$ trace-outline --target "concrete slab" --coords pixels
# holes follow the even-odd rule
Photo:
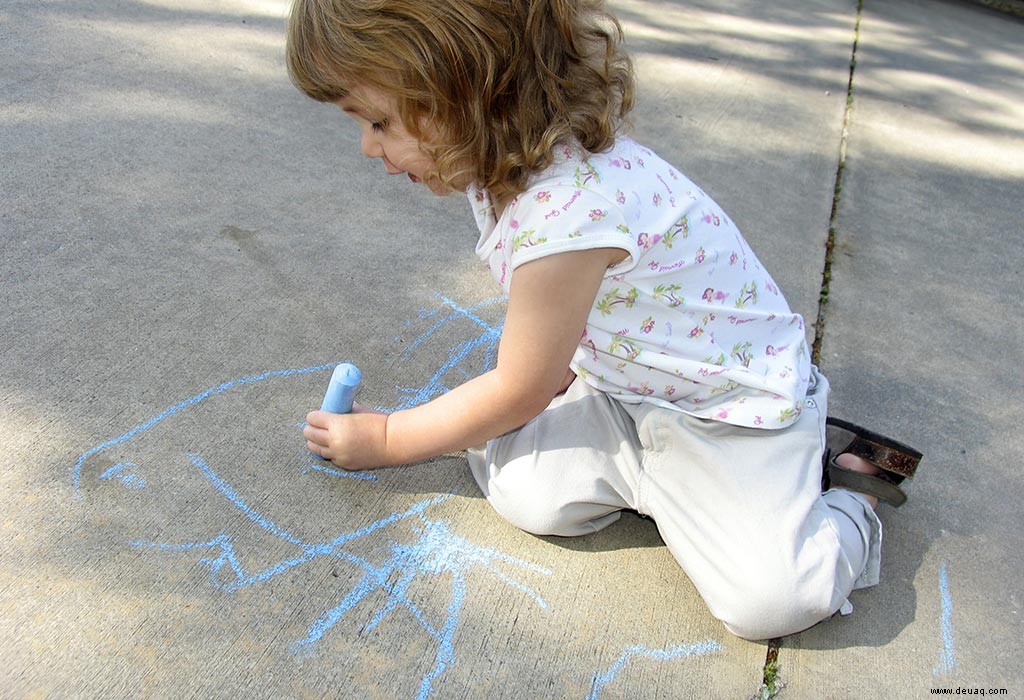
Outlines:
[[[854,594],[855,615],[824,624],[784,642],[780,658],[787,697],[818,698],[826,687],[832,697],[917,697],[934,689],[1007,690],[1010,698],[1024,691],[1019,667],[1024,645],[1019,582],[1024,563],[1018,504],[1024,496],[1019,467],[1024,454],[1018,435],[1024,401],[1021,370],[1024,335],[1017,298],[1024,227],[1024,22],[967,3],[865,0],[860,32],[849,147],[844,177],[822,359],[835,391],[831,412],[873,425],[920,447],[926,456],[906,507],[880,511],[886,528],[881,585]]]
[[[367,479],[326,470],[303,452],[297,425],[319,399],[334,361],[355,361],[367,377],[362,401],[386,409],[418,401],[479,371],[491,360],[502,303],[471,251],[475,238],[468,208],[387,178],[359,154],[355,135],[333,108],[310,103],[287,82],[282,61],[284,3],[277,0],[15,2],[0,10],[0,154],[0,235],[3,241],[2,369],[0,469],[0,689],[9,696],[480,697],[748,697],[759,686],[766,645],[735,640],[712,619],[647,522],[631,517],[595,536],[571,541],[529,537],[507,526],[481,499],[459,454]],[[815,318],[855,15],[853,1],[668,3],[616,1],[637,58],[642,86],[635,136],[675,162],[716,197],[743,228],[798,310]]]

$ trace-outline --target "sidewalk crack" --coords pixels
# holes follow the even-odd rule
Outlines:
[[[815,334],[812,349],[812,361],[820,367],[820,356],[825,330],[832,272],[832,267],[835,245],[837,216],[842,191],[852,111],[854,90],[854,79],[856,67],[860,28],[864,0],[858,0],[854,28],[845,107],[839,149],[839,154],[834,184],[828,234],[825,250],[825,256],[815,329]]]
[[[770,700],[776,697],[785,685],[778,678],[778,654],[781,647],[782,638],[768,639],[766,658],[762,678],[762,683],[756,694],[748,700]]]
[[[825,252],[825,256],[812,352],[812,361],[820,367],[820,357],[826,322],[836,235],[837,216],[842,190],[853,102],[854,84],[860,29],[863,7],[863,0],[858,0],[856,11],[843,122],[839,147],[839,154],[834,183],[833,194]],[[758,692],[751,700],[769,700],[776,697],[785,685],[779,678],[779,655],[782,648],[783,638],[768,639],[766,657],[762,675],[762,684]]]

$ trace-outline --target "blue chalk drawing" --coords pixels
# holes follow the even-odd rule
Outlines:
[[[250,384],[276,378],[301,376],[312,373],[332,370],[339,363],[332,363],[295,369],[276,370],[232,380],[210,388],[182,401],[154,417],[137,425],[121,435],[91,448],[80,455],[72,468],[72,484],[76,499],[81,497],[81,476],[84,465],[90,458],[106,450],[126,443],[143,435],[152,428],[183,411],[197,406],[210,398],[237,388]]]
[[[303,472],[307,473],[311,471],[316,471],[326,475],[339,478],[343,478],[372,481],[377,480],[378,475],[371,472],[361,471],[346,471],[326,466],[326,462],[320,462],[316,463],[310,463],[304,466]]]
[[[178,543],[140,540],[129,543],[134,548],[159,552],[202,554],[199,564],[207,570],[210,586],[229,594],[263,584],[275,578],[300,571],[306,565],[325,557],[345,562],[363,572],[350,591],[309,625],[305,636],[290,643],[292,653],[310,653],[348,613],[371,597],[379,602],[363,632],[371,632],[394,612],[406,612],[437,645],[433,666],[420,680],[416,700],[425,700],[433,693],[437,680],[456,663],[455,637],[470,588],[472,572],[489,573],[534,601],[543,611],[550,607],[538,593],[506,572],[508,566],[550,577],[551,570],[474,543],[451,532],[449,521],[427,518],[426,510],[451,498],[447,494],[425,499],[403,510],[322,541],[309,542],[257,511],[197,453],[186,453],[190,463],[238,513],[259,530],[297,549],[294,555],[260,568],[249,568],[237,550],[235,537],[224,530],[209,538]],[[449,377],[460,380],[472,377],[466,366],[473,352],[482,353],[482,369],[494,366],[503,325],[482,320],[479,310],[505,302],[506,297],[496,297],[466,308],[435,292],[443,307],[419,312],[418,318],[432,324],[412,341],[400,358],[404,360],[436,339],[443,344],[452,324],[466,320],[478,328],[477,334],[450,347],[438,369],[419,387],[394,387],[403,398],[393,406],[377,410],[396,411],[420,405],[452,389]],[[161,423],[216,396],[253,383],[335,370],[337,362],[306,367],[269,371],[228,381],[193,395],[122,434],[82,452],[71,469],[74,495],[80,500],[83,465],[95,455],[140,437]],[[589,699],[595,699],[635,657],[666,661],[721,652],[721,644],[711,641],[654,649],[639,645],[629,646],[607,672],[594,675]],[[439,624],[410,597],[413,586],[427,578],[449,579],[451,597]],[[388,541],[382,561],[375,563],[345,547],[402,523],[411,523],[412,542]],[[148,486],[133,462],[121,462],[101,473],[99,479],[120,481],[125,488],[135,490]],[[332,477],[372,481],[378,478],[375,473],[343,471],[312,460],[302,468],[304,473],[315,472]],[[951,609],[944,565],[939,583],[943,591],[943,633],[948,643],[944,663],[952,669]]]
[[[952,672],[956,665],[952,624],[953,606],[949,588],[947,565],[943,561],[939,574],[939,587],[941,602],[941,616],[940,623],[943,646],[940,655],[939,663],[933,670],[934,676],[946,675]]]
[[[406,611],[438,646],[433,666],[420,681],[417,698],[425,699],[433,692],[436,681],[456,663],[455,638],[474,572],[488,573],[527,596],[545,611],[549,606],[538,593],[506,572],[512,566],[549,577],[552,571],[472,542],[451,532],[448,521],[427,518],[426,509],[451,497],[446,494],[423,500],[406,509],[323,541],[309,542],[255,509],[196,452],[185,453],[192,467],[255,528],[297,549],[294,555],[267,566],[250,568],[236,546],[236,536],[224,531],[198,540],[182,542],[138,540],[129,543],[134,548],[159,552],[200,554],[212,587],[230,594],[300,570],[305,565],[325,557],[355,565],[363,573],[353,588],[335,605],[310,624],[305,636],[291,643],[292,652],[308,653],[352,610],[373,593],[384,594],[385,602],[376,609],[364,632],[374,629],[392,613]],[[402,360],[431,341],[445,343],[455,322],[468,321],[480,331],[476,335],[449,348],[444,362],[421,387],[395,387],[402,398],[389,412],[416,406],[450,390],[450,373],[469,378],[468,361],[474,351],[482,352],[482,368],[493,367],[502,326],[482,320],[479,310],[505,301],[500,296],[466,308],[437,293],[442,309],[420,311],[418,319],[432,322],[429,328],[414,339],[402,356]],[[167,420],[229,391],[267,380],[297,377],[334,370],[338,362],[299,368],[268,371],[228,381],[201,391],[121,434],[81,453],[71,469],[74,497],[81,500],[83,467],[94,456],[142,437]],[[377,564],[349,550],[346,545],[408,520],[414,537],[412,542],[388,541],[385,559]],[[439,625],[409,597],[414,584],[428,577],[450,580],[451,597]],[[125,488],[140,489],[147,485],[133,462],[121,462],[101,473],[100,479],[120,481]],[[311,458],[302,472],[369,481],[378,479],[376,474],[335,469]]]
[[[115,479],[121,481],[125,488],[132,490],[136,490],[144,488],[148,485],[145,479],[132,471],[138,466],[130,462],[125,462],[117,464],[100,474],[100,479]]]
[[[716,642],[709,640],[699,643],[680,645],[671,645],[664,649],[653,649],[639,645],[634,645],[627,648],[607,672],[595,676],[592,685],[592,689],[586,700],[597,700],[603,688],[613,681],[619,672],[630,663],[631,659],[637,656],[651,658],[660,661],[667,661],[679,658],[688,658],[705,655],[722,651],[722,646]]]
[[[423,700],[431,694],[436,680],[456,662],[454,642],[469,585],[468,574],[475,569],[483,569],[534,600],[541,609],[549,606],[534,590],[506,574],[498,565],[511,565],[548,576],[552,572],[536,565],[475,544],[451,532],[446,521],[429,519],[423,514],[429,507],[449,499],[450,495],[442,495],[420,501],[402,512],[394,513],[351,532],[343,532],[326,541],[310,543],[262,515],[248,504],[229,483],[219,476],[201,456],[192,454],[188,458],[218,492],[250,521],[267,533],[300,549],[296,555],[260,570],[248,571],[236,552],[232,536],[223,532],[207,540],[179,543],[136,541],[131,546],[170,552],[210,552],[199,562],[208,569],[211,586],[229,593],[263,583],[325,556],[348,562],[364,570],[364,574],[351,591],[336,605],[311,624],[305,637],[294,642],[291,647],[294,652],[310,651],[345,615],[375,590],[386,594],[386,602],[376,610],[364,632],[370,631],[397,609],[406,609],[438,646],[433,667],[421,680],[417,698]],[[378,565],[345,549],[346,544],[413,517],[418,518],[421,526],[412,528],[419,538],[412,543],[390,542],[390,555]],[[450,577],[452,593],[445,617],[441,625],[430,624],[427,614],[408,597],[411,585],[423,576]]]
[[[452,388],[443,380],[450,371],[458,369],[463,379],[470,377],[462,366],[474,350],[482,349],[484,353],[483,367],[492,367],[495,363],[496,353],[502,330],[502,324],[491,324],[483,320],[476,312],[480,309],[504,302],[506,297],[495,297],[465,309],[441,294],[434,293],[446,308],[432,311],[421,310],[419,317],[424,320],[436,318],[432,326],[412,341],[402,356],[403,360],[452,322],[465,318],[480,328],[480,335],[455,345],[450,349],[446,360],[421,387],[396,387],[399,392],[406,394],[406,398],[390,410],[397,411],[417,406],[447,392]]]
[[[480,349],[484,352],[483,367],[493,367],[502,328],[501,323],[491,324],[482,319],[477,312],[481,309],[503,303],[507,298],[503,296],[495,297],[468,307],[463,307],[443,295],[434,292],[444,307],[434,311],[420,310],[419,319],[435,321],[432,326],[413,340],[402,356],[403,360],[452,322],[465,319],[479,327],[480,334],[450,348],[447,359],[422,386],[409,388],[395,387],[405,398],[392,407],[378,407],[378,410],[391,412],[417,406],[451,389],[444,379],[450,371],[457,370],[465,378],[469,376],[463,365],[474,350]],[[207,389],[178,403],[159,414],[135,426],[123,434],[88,449],[79,456],[72,468],[72,485],[76,500],[81,498],[81,480],[83,467],[89,459],[107,450],[127,443],[143,436],[153,428],[183,411],[195,408],[211,398],[248,385],[274,379],[299,377],[315,373],[332,371],[341,363],[335,362],[300,368],[273,370],[228,381]],[[364,480],[377,480],[376,474],[324,469],[307,466],[304,471],[319,471],[334,477]],[[122,478],[123,483],[130,488],[142,488],[146,482],[140,478],[130,483]]]

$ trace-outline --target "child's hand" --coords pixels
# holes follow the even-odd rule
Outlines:
[[[386,443],[387,414],[374,412],[355,403],[351,414],[337,414],[316,410],[307,415],[307,425],[302,431],[307,440],[307,448],[315,454],[329,460],[337,466],[349,470],[356,470],[388,466]]]

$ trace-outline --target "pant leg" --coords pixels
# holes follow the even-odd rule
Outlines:
[[[522,428],[488,442],[486,447],[468,450],[468,457],[472,472],[483,493],[498,513],[521,529],[539,535],[577,536],[597,531],[616,521],[622,509],[634,507],[636,477],[639,471],[640,445],[632,419],[618,402],[580,380],[575,380],[564,394],[557,396],[543,413]]]
[[[840,489],[823,496],[820,487],[828,382],[819,374],[798,423],[780,431],[740,428],[646,405],[630,407],[645,454],[637,492],[638,509],[653,516],[666,543],[715,615],[735,634],[751,640],[778,637],[804,630],[848,605],[847,597],[851,589],[876,582],[881,530],[877,517],[862,496]],[[874,582],[869,565],[874,562]]]

